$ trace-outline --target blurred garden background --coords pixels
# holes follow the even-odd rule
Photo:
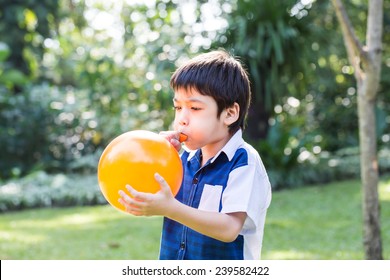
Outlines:
[[[241,58],[250,73],[253,92],[253,100],[244,137],[258,150],[269,173],[274,193],[266,224],[263,251],[263,259],[363,259],[362,185],[360,179],[360,157],[355,70],[349,63],[340,27],[331,1],[299,0],[205,0],[201,1],[187,0],[0,0],[0,259],[157,259],[161,218],[134,218],[118,212],[108,205],[99,190],[96,173],[98,160],[104,148],[113,138],[126,131],[142,129],[158,132],[169,128],[173,118],[172,91],[169,87],[169,77],[181,62],[201,52],[222,48]],[[375,111],[382,235],[384,258],[390,257],[390,2],[384,0],[382,67]],[[351,0],[344,3],[358,38],[365,43],[368,0]]]

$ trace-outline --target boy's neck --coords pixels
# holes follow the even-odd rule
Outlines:
[[[212,158],[226,145],[233,136],[235,134],[230,134],[222,140],[216,143],[210,144],[207,145],[201,148],[201,167],[202,167]]]

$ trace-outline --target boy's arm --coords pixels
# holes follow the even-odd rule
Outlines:
[[[118,201],[126,207],[126,211],[137,216],[146,216],[159,215],[167,217],[180,223],[200,233],[224,242],[231,242],[236,239],[242,228],[247,214],[243,212],[229,213],[223,213],[204,211],[183,204],[174,198],[168,185],[160,175],[156,174],[155,178],[159,183],[161,187],[161,191],[155,194],[138,192],[129,186],[127,187],[131,195],[131,197],[122,191],[119,192],[121,197]]]

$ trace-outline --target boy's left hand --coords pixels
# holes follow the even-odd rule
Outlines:
[[[119,193],[120,197],[118,201],[125,207],[126,212],[136,216],[149,216],[158,215],[165,216],[169,213],[170,207],[174,203],[175,199],[173,196],[170,188],[166,181],[157,172],[154,177],[161,187],[160,191],[154,194],[141,192],[137,191],[129,185],[126,185],[126,187],[129,192],[131,196],[130,196],[120,189]]]

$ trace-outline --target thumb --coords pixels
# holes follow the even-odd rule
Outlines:
[[[179,152],[181,149],[181,142],[179,140],[175,139],[171,139],[170,142],[171,144],[176,150],[177,151]]]
[[[168,184],[165,180],[160,174],[156,173],[154,175],[155,179],[159,184],[161,188],[161,191],[165,193],[170,193],[171,195],[171,189]]]

